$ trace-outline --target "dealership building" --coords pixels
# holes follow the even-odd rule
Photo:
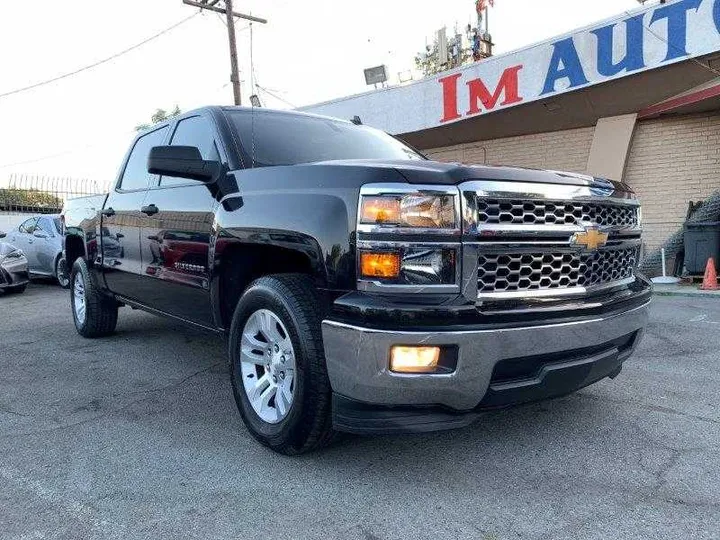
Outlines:
[[[349,119],[359,115],[363,123],[388,131],[438,160],[564,170],[625,181],[642,197],[646,253],[657,251],[685,222],[689,202],[706,199],[720,190],[720,0],[680,0],[633,11],[544,42],[401,86],[390,87],[303,108],[310,112]]]

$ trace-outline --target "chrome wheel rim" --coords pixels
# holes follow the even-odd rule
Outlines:
[[[81,325],[84,323],[86,314],[85,285],[82,274],[76,273],[73,289],[73,306],[75,315],[77,322]]]
[[[56,278],[58,282],[62,287],[66,287],[69,283],[69,277],[67,274],[66,260],[63,258],[58,261],[56,272]]]
[[[271,424],[280,423],[289,413],[294,399],[296,367],[294,351],[288,331],[280,319],[272,312],[264,308],[253,313],[247,320],[243,329],[240,350],[240,366],[244,391],[256,414],[264,421]]]

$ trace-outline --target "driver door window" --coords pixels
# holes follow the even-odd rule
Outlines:
[[[201,116],[195,116],[184,119],[179,122],[170,142],[170,146],[193,146],[199,149],[203,159],[215,161],[221,161],[215,141],[213,127],[208,119]],[[186,185],[195,183],[191,180],[173,177],[165,176],[161,178],[160,186]]]

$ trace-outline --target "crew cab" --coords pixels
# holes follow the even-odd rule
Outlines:
[[[583,175],[552,171],[433,162],[392,136],[357,123],[293,112],[233,107],[206,107],[159,124],[138,135],[128,151],[111,193],[84,206],[70,202],[65,215],[67,261],[71,264],[71,307],[76,330],[88,339],[113,333],[121,305],[138,308],[227,336],[230,378],[237,406],[250,433],[263,444],[288,455],[308,451],[328,443],[337,431],[369,434],[428,431],[465,426],[486,410],[567,394],[605,378],[615,378],[639,342],[646,323],[652,285],[637,270],[641,247],[641,205],[628,185]]]

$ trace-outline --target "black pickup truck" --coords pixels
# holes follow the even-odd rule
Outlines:
[[[356,123],[298,113],[229,107],[205,107],[157,125],[137,137],[122,164],[115,186],[105,198],[70,201],[64,213],[67,260],[72,264],[71,301],[74,322],[80,335],[91,338],[114,332],[120,306],[139,308],[228,336],[230,376],[238,408],[253,437],[277,451],[292,455],[326,445],[336,431],[363,433],[420,432],[467,425],[484,410],[563,395],[607,377],[614,378],[637,345],[646,324],[652,285],[636,270],[641,248],[641,212],[637,199],[627,185],[577,174],[506,167],[472,166],[434,162],[387,134]]]

